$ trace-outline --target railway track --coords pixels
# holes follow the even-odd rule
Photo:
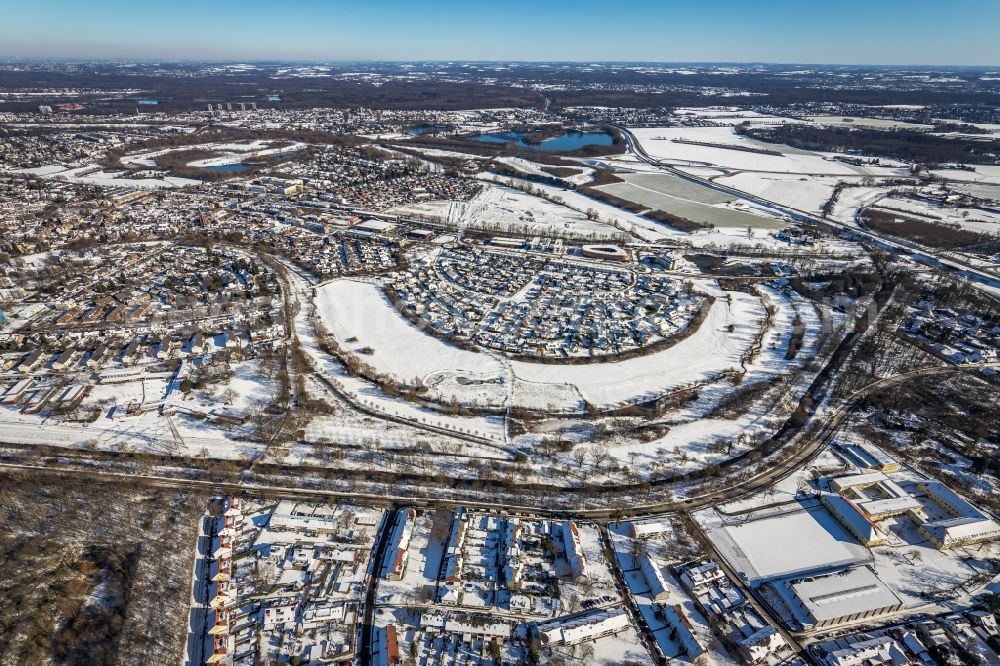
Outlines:
[[[966,371],[956,366],[936,366],[906,372],[878,380],[860,389],[846,399],[841,406],[825,415],[822,426],[795,447],[794,452],[756,475],[736,482],[728,488],[722,488],[680,500],[666,500],[624,507],[609,499],[605,508],[561,509],[550,505],[479,500],[473,497],[441,498],[436,488],[428,487],[421,493],[398,494],[303,488],[277,483],[272,484],[175,478],[164,476],[107,470],[68,469],[9,462],[0,463],[0,473],[28,478],[54,480],[65,479],[101,483],[118,483],[158,489],[180,490],[218,496],[248,494],[265,498],[283,498],[317,502],[331,501],[369,504],[377,506],[414,506],[420,508],[453,508],[459,506],[476,509],[546,516],[554,518],[577,518],[590,520],[635,519],[676,512],[695,510],[745,497],[767,488],[782,480],[809,462],[824,449],[847,417],[854,411],[865,396],[919,376]]]

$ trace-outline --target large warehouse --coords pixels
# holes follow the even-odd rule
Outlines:
[[[868,552],[840,522],[823,506],[806,507],[798,502],[787,510],[762,518],[725,526],[713,532],[713,538],[731,566],[755,586],[783,578],[814,575],[864,563],[868,558]],[[774,544],[782,544],[782,548],[775,548]]]
[[[897,595],[882,582],[869,567],[860,567],[830,574],[782,582],[776,586],[801,624],[807,628],[816,628],[834,626],[858,620],[886,615],[902,609],[904,604]]]

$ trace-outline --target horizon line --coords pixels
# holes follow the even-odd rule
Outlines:
[[[966,65],[939,63],[882,63],[806,62],[710,60],[608,60],[594,59],[572,60],[516,59],[467,59],[445,58],[407,59],[351,58],[317,59],[295,58],[202,58],[110,56],[13,56],[0,54],[0,63],[21,62],[77,64],[76,63],[129,63],[142,64],[165,63],[208,64],[309,64],[315,65],[364,63],[379,64],[432,64],[449,63],[494,64],[617,64],[622,65],[635,64],[678,65],[714,65],[825,67],[986,69],[1000,68],[1000,64],[984,64]]]

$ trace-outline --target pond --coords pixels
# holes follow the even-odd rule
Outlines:
[[[526,142],[524,133],[517,132],[494,133],[477,135],[474,140],[485,143],[495,143],[500,144],[512,142],[519,148],[535,151],[548,152],[561,152],[577,150],[593,145],[612,145],[614,136],[605,131],[589,131],[583,132],[572,130],[567,130],[558,135],[538,142]]]

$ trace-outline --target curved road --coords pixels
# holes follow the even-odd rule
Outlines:
[[[818,216],[703,178],[687,173],[664,161],[650,156],[631,132],[624,127],[614,126],[622,135],[630,152],[643,161],[683,180],[735,197],[749,201],[793,220],[832,228],[838,231],[846,231],[862,237],[884,249],[908,256],[918,263],[951,271],[971,279],[983,287],[985,292],[995,298],[1000,297],[1000,278],[979,268],[946,256],[942,253],[907,240],[887,237],[872,231]]]
[[[725,488],[682,500],[668,500],[625,507],[565,510],[542,506],[537,506],[470,499],[451,499],[436,497],[433,487],[420,497],[413,494],[402,496],[385,494],[297,488],[281,485],[250,484],[242,482],[219,482],[102,470],[56,469],[16,463],[0,463],[0,472],[33,476],[67,477],[98,482],[116,482],[168,489],[183,489],[217,495],[250,493],[264,497],[276,497],[321,502],[328,500],[362,502],[379,506],[406,505],[420,508],[461,506],[484,510],[502,510],[554,517],[574,517],[595,520],[633,519],[680,511],[688,511],[734,500],[767,488],[790,475],[822,451],[844,420],[865,396],[919,376],[963,371],[980,367],[976,365],[959,367],[944,365],[910,371],[875,381],[852,394],[838,407],[826,414],[823,424],[806,442],[800,442],[790,455],[756,475]]]

